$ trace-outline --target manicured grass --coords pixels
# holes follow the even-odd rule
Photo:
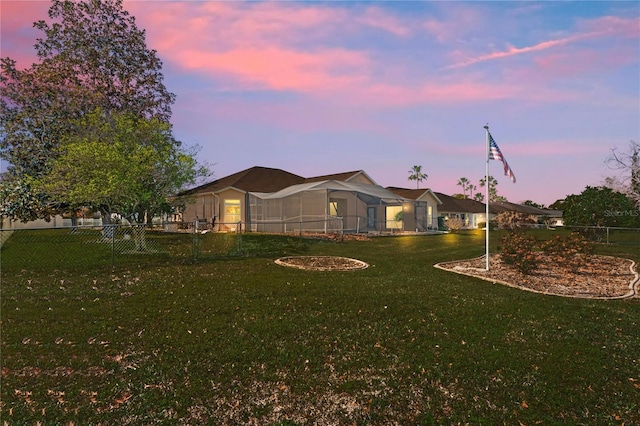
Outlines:
[[[198,242],[199,260],[188,256],[194,240],[181,236],[159,235],[167,253],[146,260],[118,263],[114,269],[97,258],[81,268],[19,267],[9,243],[2,250],[2,357],[1,418],[10,424],[217,424],[521,424],[640,424],[640,299],[593,301],[538,295],[435,269],[433,263],[479,256],[484,252],[482,233],[461,233],[448,235],[377,238],[371,241],[320,242],[261,235],[206,235]],[[370,263],[369,269],[349,272],[304,271],[277,266],[271,261],[282,254],[299,254],[350,256]],[[598,246],[598,252],[640,259],[639,246]],[[248,256],[224,257],[219,253],[234,251]]]

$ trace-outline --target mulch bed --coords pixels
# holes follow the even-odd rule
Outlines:
[[[490,257],[490,271],[485,270],[485,257],[467,260],[440,263],[435,266],[441,269],[476,277],[492,282],[499,283],[534,292],[570,297],[593,298],[623,298],[636,296],[638,288],[638,274],[634,271],[635,263],[631,260],[607,256],[594,255],[586,256],[580,267],[576,272],[572,272],[555,262],[552,257],[541,254],[540,263],[535,272],[529,275],[522,274],[513,267],[502,262],[499,253]]]
[[[329,271],[343,271],[364,269],[368,267],[368,264],[359,260],[344,257],[330,256],[295,256],[293,257],[284,257],[276,260],[275,263],[280,265],[285,266],[308,270]]]

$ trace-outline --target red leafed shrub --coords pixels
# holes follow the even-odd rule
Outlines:
[[[540,246],[546,254],[554,257],[559,265],[571,272],[576,273],[587,256],[593,254],[594,248],[594,243],[578,233],[575,232],[565,237],[557,236],[554,238],[546,241]]]
[[[533,273],[539,264],[539,258],[535,251],[537,244],[535,237],[518,232],[510,232],[501,238],[500,250],[502,261],[513,266],[520,272],[527,275]]]

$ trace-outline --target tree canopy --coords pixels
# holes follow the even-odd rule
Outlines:
[[[571,195],[566,198],[563,205],[564,209],[563,213],[564,223],[570,226],[600,226],[623,227],[633,227],[640,226],[640,211],[635,208],[633,201],[629,199],[626,195],[605,187],[593,187],[587,186],[581,194],[577,195]]]
[[[51,201],[55,203],[67,203],[73,207],[88,206],[100,210],[106,217],[115,212],[136,222],[167,209],[167,199],[186,184],[193,183],[198,176],[204,174],[204,169],[198,166],[190,153],[184,153],[171,135],[169,125],[157,119],[140,118],[128,113],[107,114],[98,109],[79,121],[78,127],[84,131],[64,138],[59,156],[51,162],[50,169],[34,186],[49,195]]]
[[[45,206],[53,200],[62,201],[62,191],[42,184],[43,176],[61,176],[61,156],[66,156],[66,162],[81,155],[98,161],[115,160],[114,146],[84,135],[83,120],[96,111],[104,118],[129,121],[129,125],[159,127],[164,125],[161,131],[182,155],[187,155],[170,134],[171,107],[176,97],[165,88],[162,64],[155,51],[147,48],[144,31],[137,28],[134,18],[123,9],[122,0],[53,0],[49,12],[50,23],[43,21],[36,22],[34,26],[45,34],[37,40],[35,46],[38,62],[25,69],[19,69],[12,58],[0,58],[0,157],[8,163],[7,172],[2,175],[3,198],[0,203],[0,214],[25,220],[35,217],[47,217],[49,210]],[[184,161],[184,156],[168,156],[169,161]],[[77,194],[70,194],[69,205],[77,202]],[[86,143],[88,147],[80,148],[79,143]],[[108,180],[101,179],[102,185],[107,185]]]
[[[632,140],[629,144],[627,151],[621,151],[617,148],[612,148],[610,156],[606,159],[606,163],[611,169],[621,171],[622,175],[607,178],[606,182],[607,186],[625,194],[635,202],[638,209],[640,209],[640,144]]]

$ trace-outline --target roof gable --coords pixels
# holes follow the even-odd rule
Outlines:
[[[216,180],[184,192],[183,195],[216,192],[230,187],[249,192],[275,192],[292,185],[303,183],[305,178],[283,170],[256,166]]]
[[[442,201],[438,194],[437,194],[430,189],[412,189],[393,187],[388,187],[387,189],[395,194],[408,199],[419,201],[424,201],[425,195],[429,194],[435,199],[438,204],[442,204]]]

